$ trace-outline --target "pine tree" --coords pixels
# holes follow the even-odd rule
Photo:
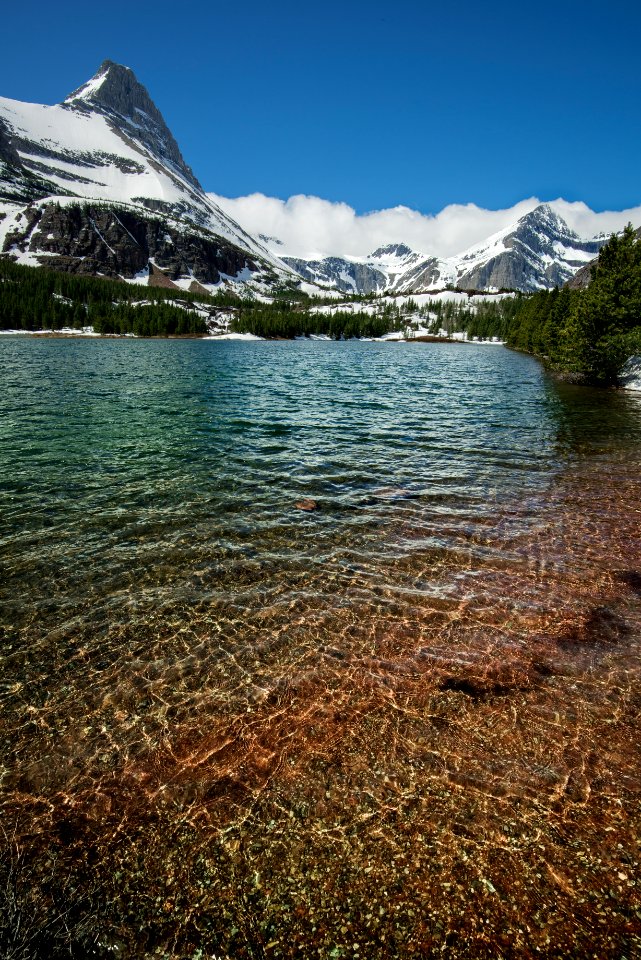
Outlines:
[[[632,354],[641,350],[641,241],[637,238],[632,226],[628,225],[621,236],[613,236],[601,251],[591,284],[576,301],[560,335],[560,348],[564,364],[595,383],[608,384],[616,382],[617,375],[624,361]]]

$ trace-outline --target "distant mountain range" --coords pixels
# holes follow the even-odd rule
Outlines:
[[[317,261],[282,255],[283,245],[278,238],[262,234],[254,238],[224,212],[200,185],[154,102],[129,68],[105,60],[96,75],[56,106],[43,106],[0,98],[0,254],[23,262],[72,272],[120,277],[134,282],[213,290],[222,283],[268,295],[278,286],[300,286],[312,293],[326,288],[345,293],[413,293],[447,288],[532,291],[564,284],[594,259],[606,237],[579,237],[549,205],[542,204],[507,228],[453,257],[428,256],[401,243],[384,244],[365,258],[328,257]]]
[[[402,244],[393,244],[378,249],[362,260],[333,257],[314,261],[288,257],[281,258],[309,282],[326,285],[349,293],[392,292],[411,293],[454,286],[463,289],[488,290],[512,289],[530,291],[562,285],[573,277],[576,272],[594,259],[606,238],[602,236],[586,239],[581,239],[549,205],[541,204],[515,223],[455,257],[443,258],[423,255]]]

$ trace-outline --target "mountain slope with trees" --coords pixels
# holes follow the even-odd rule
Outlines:
[[[615,384],[624,361],[641,351],[641,239],[629,224],[621,235],[613,235],[601,251],[597,262],[592,266],[590,284],[583,289],[564,288],[536,293],[522,302],[507,331],[507,345],[544,357],[551,368],[582,381],[602,385]]]

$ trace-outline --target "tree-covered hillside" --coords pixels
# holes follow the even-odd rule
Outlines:
[[[195,301],[209,298],[179,291],[153,287],[142,288],[121,282],[102,278],[82,277],[40,268],[21,266],[7,259],[0,259],[0,329],[35,330],[43,329],[58,330],[64,327],[78,329],[89,326],[99,333],[135,333],[142,336],[189,335],[206,333],[206,324],[202,316],[195,308]],[[181,307],[171,303],[180,299]],[[211,298],[212,305],[218,302]]]
[[[560,371],[570,373],[587,382],[606,385],[615,383],[622,365],[629,356],[641,352],[641,242],[630,225],[618,236],[614,235],[600,253],[597,265],[593,268],[591,284],[584,290],[557,289],[538,293],[523,299],[507,333],[508,345],[545,357],[550,366]]]
[[[394,329],[400,329],[408,310],[386,304],[374,315],[358,305],[368,302],[366,298],[346,297],[344,308],[330,314],[311,311],[335,302],[332,297],[310,297],[297,290],[278,290],[273,302],[267,303],[248,298],[244,299],[232,291],[222,289],[213,295],[159,287],[142,287],[106,278],[79,276],[38,267],[22,266],[8,259],[0,259],[0,328],[28,331],[93,328],[96,333],[113,334],[133,333],[139,336],[167,336],[202,335],[208,332],[207,313],[212,317],[223,311],[231,328],[238,332],[249,332],[263,337],[286,338],[315,333],[324,333],[335,338],[378,336]]]

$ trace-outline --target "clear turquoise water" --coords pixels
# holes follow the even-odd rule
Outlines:
[[[561,466],[576,457],[637,444],[640,432],[635,399],[553,386],[533,359],[497,347],[356,343],[75,340],[4,338],[0,342],[2,362],[0,481],[3,576],[1,592],[5,626],[18,626],[37,617],[40,630],[79,616],[104,627],[134,601],[149,609],[180,598],[186,605],[222,599],[252,609],[303,589],[308,599],[331,604],[340,579],[366,592],[381,586],[403,590],[415,554],[424,588],[429,591],[429,572],[422,557],[456,556],[462,529],[468,539],[507,504],[517,505],[549,484]],[[303,498],[315,499],[319,509],[307,514],[294,505]],[[421,525],[421,536],[403,536],[406,525]]]

